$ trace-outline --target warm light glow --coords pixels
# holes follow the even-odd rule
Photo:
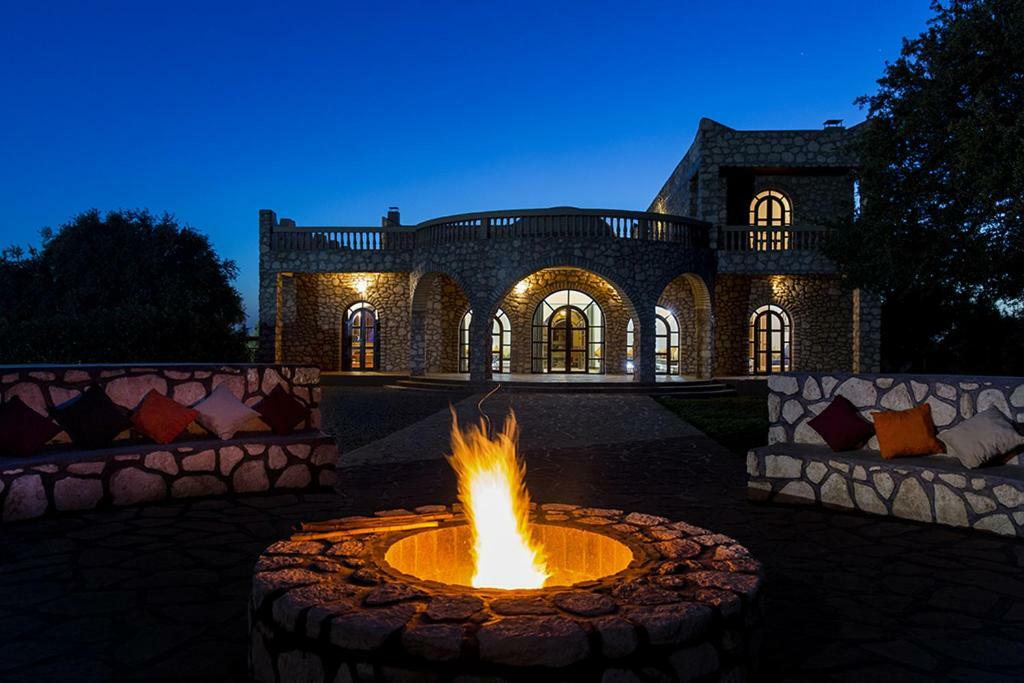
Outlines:
[[[525,294],[529,287],[529,283],[524,279],[516,284],[514,290],[517,295],[521,295]]]
[[[368,289],[369,285],[368,281],[365,279],[360,279],[355,282],[355,288],[357,292],[361,295],[365,295]]]
[[[453,409],[452,452],[448,459],[458,476],[458,494],[469,522],[474,569],[471,585],[478,588],[498,588],[509,589],[542,588],[549,575],[541,548],[531,537],[529,526],[529,498],[524,481],[525,468],[517,458],[518,428],[514,414],[510,411],[502,431],[491,437],[485,422],[460,429]]]

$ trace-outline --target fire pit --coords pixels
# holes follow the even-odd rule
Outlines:
[[[490,438],[485,427],[453,432],[453,465],[458,473],[461,504],[429,506],[301,525],[293,537],[270,546],[257,562],[251,606],[251,674],[256,681],[492,681],[517,680],[628,681],[742,681],[751,667],[759,645],[761,565],[735,540],[689,524],[647,514],[564,504],[531,505],[523,483],[523,470],[515,455],[515,422],[511,417],[502,433]]]

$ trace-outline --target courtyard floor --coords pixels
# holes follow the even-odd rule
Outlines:
[[[743,460],[683,423],[673,423],[646,397],[620,396],[598,407],[584,396],[519,395],[509,398],[531,435],[524,439],[528,486],[535,501],[598,505],[665,515],[727,533],[747,545],[766,566],[766,628],[762,667],[755,680],[827,681],[1018,681],[1024,678],[1024,542],[950,529],[810,508],[748,504],[744,497]],[[255,557],[266,546],[287,533],[294,522],[455,500],[455,478],[438,452],[437,411],[463,396],[366,388],[325,390],[325,422],[337,430],[343,449],[352,453],[393,432],[390,448],[415,447],[424,459],[396,457],[385,463],[345,467],[340,474],[342,494],[258,495],[160,504],[17,523],[0,528],[0,681],[225,680],[244,679],[246,662],[246,604]],[[420,440],[403,430],[425,418]],[[630,440],[605,441],[610,432],[632,435]],[[460,403],[460,414],[472,414],[473,398]],[[501,411],[506,404],[494,401],[487,411]]]

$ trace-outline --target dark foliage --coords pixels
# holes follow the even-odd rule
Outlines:
[[[0,259],[0,363],[20,363],[159,361],[237,361],[245,358],[244,315],[240,296],[231,283],[237,274],[234,262],[217,257],[207,237],[188,227],[181,227],[169,214],[156,218],[146,211],[115,211],[103,215],[94,210],[81,214],[54,233],[44,230],[41,250],[6,249]]]
[[[872,288],[883,296],[883,364],[887,370],[1024,374],[1024,121],[1024,0],[956,0],[932,5],[936,13],[925,32],[913,40],[905,40],[900,58],[887,66],[877,93],[858,101],[868,108],[868,119],[859,137],[861,210],[851,223],[836,231],[827,251],[840,265],[852,286]]]

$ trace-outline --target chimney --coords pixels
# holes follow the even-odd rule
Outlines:
[[[393,206],[388,208],[386,219],[387,222],[392,225],[397,226],[401,224],[399,207]]]
[[[828,119],[823,122],[823,128],[827,129],[834,128],[843,128],[843,119]]]

